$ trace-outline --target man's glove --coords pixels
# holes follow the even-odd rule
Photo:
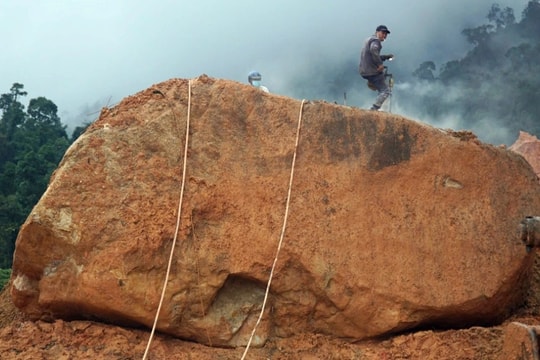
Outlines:
[[[394,56],[393,54],[390,54],[386,55],[381,55],[381,60],[385,61],[387,60],[391,60]]]

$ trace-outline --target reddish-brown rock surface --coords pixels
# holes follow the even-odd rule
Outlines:
[[[536,174],[540,177],[540,140],[535,136],[525,132],[521,131],[518,138],[515,143],[510,146],[509,149],[518,153],[522,155],[530,164],[533,168]]]
[[[70,148],[53,177],[50,186],[22,228],[17,242],[11,286],[14,303],[32,318],[90,318],[123,324],[152,326],[175,228],[180,193],[188,105],[191,109],[187,163],[187,174],[177,246],[158,331],[212,345],[236,346],[245,344],[259,311],[284,220],[290,173],[301,101],[263,93],[233,82],[202,77],[193,81],[189,105],[187,80],[170,80],[126,99],[114,108],[104,110],[96,123]],[[324,336],[356,340],[420,327],[485,325],[503,320],[523,299],[535,252],[527,253],[520,240],[518,226],[523,217],[540,213],[540,192],[536,176],[522,158],[509,151],[480,143],[469,134],[445,132],[395,115],[383,114],[318,102],[306,102],[301,111],[302,124],[284,242],[273,280],[267,311],[255,345],[301,336]],[[57,320],[53,326],[67,326]]]
[[[473,327],[456,330],[420,330],[381,339],[361,341],[354,344],[327,336],[308,334],[284,338],[272,338],[261,348],[251,348],[246,358],[252,360],[277,360],[294,359],[309,360],[348,359],[371,360],[411,359],[426,360],[463,360],[480,359],[489,360],[534,359],[530,352],[535,343],[531,338],[528,329],[540,326],[540,262],[537,254],[531,285],[524,303],[505,323],[491,327]],[[0,352],[2,360],[49,359],[53,360],[66,359],[119,360],[142,358],[149,340],[149,331],[127,328],[91,321],[68,321],[56,320],[52,322],[29,321],[12,303],[7,290],[0,293]],[[228,349],[210,347],[177,339],[157,333],[148,353],[148,359],[239,360],[244,352],[244,348]]]

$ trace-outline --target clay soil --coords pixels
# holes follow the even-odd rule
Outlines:
[[[262,348],[250,348],[245,359],[297,359],[301,360],[324,359],[457,359],[501,359],[504,343],[505,328],[514,321],[529,325],[540,326],[540,256],[536,253],[536,261],[529,292],[522,306],[505,322],[491,327],[473,327],[462,329],[425,329],[397,335],[391,337],[360,342],[354,344],[320,335],[303,335],[285,339],[272,339]],[[151,333],[146,329],[125,328],[93,321],[30,321],[13,305],[7,287],[0,294],[0,358],[4,360],[19,359],[142,359]],[[173,338],[157,333],[154,337],[146,359],[241,359],[244,352],[244,348],[232,349],[214,348]],[[512,359],[522,359],[521,354],[515,354]]]

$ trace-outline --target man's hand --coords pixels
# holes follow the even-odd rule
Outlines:
[[[378,72],[383,72],[384,70],[384,64],[383,66],[382,64],[378,66],[377,69]]]

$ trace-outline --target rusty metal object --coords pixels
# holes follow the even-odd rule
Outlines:
[[[520,222],[521,239],[526,246],[528,252],[534,247],[540,247],[540,216],[527,216]]]

